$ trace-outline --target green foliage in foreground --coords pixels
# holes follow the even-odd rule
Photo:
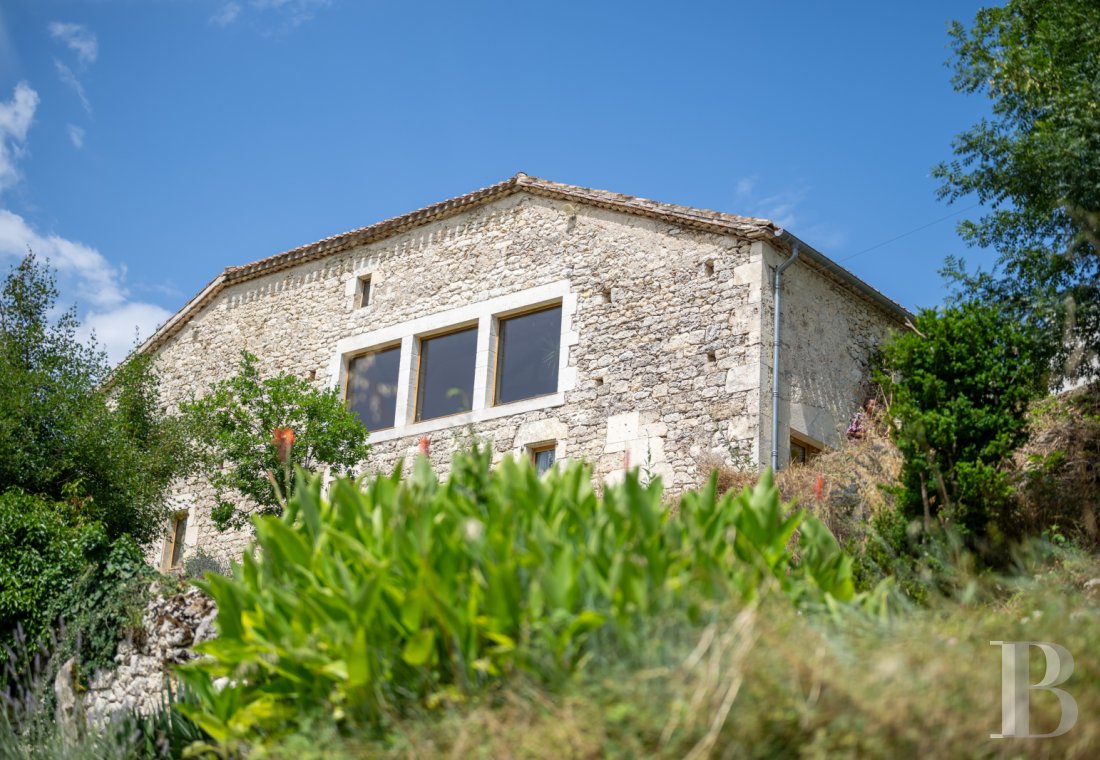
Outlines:
[[[734,611],[720,624],[663,631],[664,647],[652,649],[641,662],[608,653],[562,688],[551,692],[521,678],[469,702],[400,719],[381,741],[323,720],[277,742],[263,756],[272,760],[324,760],[433,758],[559,760],[564,757],[681,760],[685,758],[850,758],[974,760],[982,758],[1094,758],[1100,735],[1100,608],[1086,582],[1100,575],[1096,556],[1038,546],[1032,556],[1017,555],[1017,575],[970,576],[967,592],[951,598],[940,597],[881,622],[859,618],[808,616],[774,595]],[[1080,719],[1069,733],[1053,739],[1011,740],[989,738],[1001,727],[1001,650],[989,641],[1057,641],[1074,655],[1075,671],[1063,687],[1077,702]],[[1057,695],[1036,688],[1029,697],[1032,732],[1052,731],[1062,715]],[[1046,660],[1033,648],[1031,683],[1042,677]]]
[[[246,526],[252,506],[258,506],[261,514],[280,514],[284,497],[294,491],[294,477],[298,468],[314,473],[329,467],[334,474],[348,474],[365,460],[369,452],[366,429],[355,413],[349,410],[334,388],[323,392],[305,380],[286,373],[266,378],[260,376],[257,357],[244,351],[236,375],[215,384],[208,394],[180,406],[191,428],[205,474],[218,496],[219,503],[211,515],[219,529]],[[286,437],[287,451],[281,453],[273,439],[277,430]]]
[[[330,500],[321,499],[319,478],[302,479],[283,516],[255,519],[257,552],[247,552],[232,578],[209,576],[201,586],[217,601],[219,638],[199,648],[209,657],[187,666],[179,674],[198,697],[199,704],[184,710],[226,750],[287,730],[324,712],[376,725],[416,706],[459,700],[506,675],[521,674],[551,686],[584,666],[594,641],[626,654],[644,647],[648,633],[675,620],[704,624],[722,607],[754,599],[765,586],[775,586],[797,602],[839,604],[854,599],[850,561],[821,522],[803,512],[785,510],[768,473],[753,491],[717,497],[713,479],[703,490],[683,496],[677,516],[670,516],[659,482],[644,487],[635,472],[597,496],[588,469],[577,463],[540,479],[529,462],[509,459],[490,469],[491,451],[475,449],[456,455],[449,478],[440,485],[425,458],[417,460],[412,477],[380,476],[362,486],[347,479],[333,483]],[[219,691],[212,682],[220,677],[231,680]],[[798,561],[789,545],[797,530]]]
[[[1000,541],[1014,532],[1010,481],[1004,467],[1015,449],[1027,439],[1027,406],[1045,388],[1043,367],[1032,333],[993,307],[971,302],[939,310],[924,310],[916,318],[915,329],[895,336],[883,348],[883,368],[875,377],[888,395],[892,437],[903,457],[898,494],[898,507],[903,517],[923,521],[926,529],[935,523],[956,530],[971,542]]]

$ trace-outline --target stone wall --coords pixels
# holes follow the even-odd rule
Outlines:
[[[524,445],[553,438],[559,442],[558,458],[588,460],[600,479],[619,477],[626,462],[649,465],[674,491],[698,484],[701,458],[710,451],[725,458],[733,447],[753,455],[759,448],[759,384],[741,378],[759,378],[761,354],[759,248],[735,237],[688,230],[643,218],[519,193],[459,215],[319,260],[229,287],[157,351],[165,396],[174,405],[234,370],[241,349],[258,355],[262,372],[288,371],[327,387],[339,382],[336,343],[452,309],[563,282],[567,284],[566,315],[573,338],[564,361],[568,383],[555,404],[503,416],[460,415],[377,436],[366,469],[386,471],[415,450],[421,433],[430,436],[433,464],[444,472],[454,447],[472,431],[492,441],[496,458],[523,450]],[[239,555],[248,537],[243,533],[218,533],[209,520],[211,493],[196,479],[177,488],[177,507],[190,509],[187,543],[228,558]],[[373,297],[369,308],[355,309],[353,280],[369,272]]]
[[[814,443],[830,446],[841,440],[852,417],[870,393],[870,361],[875,348],[881,344],[891,330],[902,327],[896,316],[887,314],[878,306],[841,285],[803,259],[784,271],[782,285],[779,461],[782,467],[789,459],[790,431]],[[762,299],[766,348],[763,354],[761,387],[765,389],[766,401],[761,417],[765,438],[770,437],[773,297],[774,269],[787,257],[764,245],[767,288]]]
[[[119,645],[115,659],[117,668],[94,673],[82,697],[84,717],[91,726],[99,726],[111,721],[114,716],[130,711],[148,714],[163,705],[166,683],[171,680],[170,667],[194,658],[191,646],[214,637],[213,621],[217,613],[213,601],[196,588],[188,587],[183,591],[169,593],[159,584],[155,583],[142,617],[142,628],[131,632]]]
[[[229,286],[157,350],[165,397],[173,406],[235,370],[242,349],[258,355],[262,373],[289,372],[328,388],[341,385],[345,352],[382,339],[401,341],[406,369],[417,349],[416,329],[480,319],[478,366],[492,366],[494,321],[471,311],[490,303],[510,308],[537,294],[557,293],[563,307],[562,352],[558,394],[499,407],[475,402],[473,412],[375,433],[366,470],[387,471],[416,452],[419,437],[430,437],[433,464],[444,473],[453,450],[472,433],[491,441],[496,459],[536,443],[557,441],[557,460],[584,459],[602,482],[618,478],[629,463],[661,475],[673,493],[699,484],[708,467],[719,461],[765,462],[770,448],[771,272],[782,257],[766,243],[688,229],[616,211],[518,193],[454,216],[314,261]],[[847,416],[866,365],[866,347],[883,333],[891,318],[800,263],[786,274],[784,388],[784,422],[789,416],[809,434],[823,436]],[[189,511],[187,544],[225,558],[238,557],[248,540],[245,532],[218,533],[208,517],[213,495],[200,479],[178,486],[175,506]],[[371,305],[357,309],[355,282],[370,275]]]

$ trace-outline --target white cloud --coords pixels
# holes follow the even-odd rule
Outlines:
[[[119,363],[141,342],[151,335],[155,329],[170,317],[171,313],[159,306],[153,304],[137,302],[129,302],[114,309],[103,311],[91,311],[84,316],[78,334],[81,339],[87,341],[94,335],[98,343],[105,349],[112,364]]]
[[[804,203],[811,193],[807,186],[790,187],[768,195],[757,194],[758,178],[754,176],[740,179],[736,184],[734,194],[736,206],[733,211],[738,214],[768,219],[787,231],[800,224],[798,235],[810,244],[822,250],[834,249],[846,244],[849,234],[830,223],[815,223],[813,219],[805,220],[807,215],[804,211]]]
[[[762,197],[754,192],[757,185],[757,176],[739,179],[735,187],[735,201],[737,205],[735,212],[742,215],[766,218],[783,228],[788,228],[796,222],[796,208],[806,198],[807,188],[788,189]]]
[[[21,178],[15,161],[23,154],[27,134],[39,102],[38,94],[24,82],[20,82],[16,87],[11,101],[0,101],[0,191],[13,185]]]
[[[136,334],[144,339],[171,314],[158,305],[130,299],[125,283],[126,267],[112,264],[94,247],[50,233],[40,232],[21,215],[0,206],[0,263],[9,264],[32,251],[50,264],[57,271],[61,293],[66,300],[76,300],[82,321],[80,336],[86,338],[94,332],[112,362],[121,361],[132,349]],[[10,101],[0,101],[0,191],[15,184],[21,178],[16,163],[21,155],[39,102],[38,94],[25,83],[19,83]],[[84,133],[80,127],[68,124],[69,137],[78,148],[82,145]]]
[[[52,37],[65,43],[69,48],[75,52],[80,62],[86,64],[94,63],[98,55],[98,43],[96,35],[86,27],[80,24],[73,23],[51,22],[48,26],[49,33]]]
[[[83,86],[75,74],[72,69],[55,57],[54,62],[58,72],[59,77],[63,83],[72,88],[79,98],[84,108],[88,113],[92,113],[92,108]]]
[[[219,9],[215,14],[210,17],[210,23],[220,27],[224,27],[233,23],[240,16],[242,9],[241,5],[237,2],[229,2]]]
[[[143,340],[171,315],[159,305],[131,300],[124,284],[126,273],[125,267],[113,265],[96,249],[83,243],[72,241],[55,234],[43,234],[34,229],[24,218],[8,210],[0,208],[0,261],[20,258],[31,250],[57,270],[63,294],[75,293],[82,324],[80,335],[86,339],[93,331],[113,362],[121,361],[132,350],[136,332]]]
[[[43,235],[37,231],[21,216],[7,209],[0,209],[0,258],[22,257],[29,249],[42,258],[48,258],[61,276],[74,280],[78,290],[78,298],[98,308],[115,307],[125,300],[125,292],[120,284],[125,273],[123,269],[113,266],[95,249],[82,243],[71,241],[54,234]]]
[[[236,0],[224,3],[210,18],[210,23],[224,28],[242,18],[250,11],[259,16],[267,15],[281,20],[279,28],[284,29],[293,28],[312,20],[319,10],[332,4],[332,0],[250,0],[246,3]]]

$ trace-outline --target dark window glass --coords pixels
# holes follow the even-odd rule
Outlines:
[[[807,460],[807,452],[805,447],[798,443],[792,440],[790,444],[790,461],[793,463],[805,463]]]
[[[537,472],[540,476],[551,469],[555,462],[555,446],[548,446],[548,447],[536,449],[532,451],[532,456]]]
[[[499,326],[499,336],[496,381],[496,404],[502,404],[557,392],[560,338],[561,306],[556,307],[501,320]]]
[[[427,420],[470,410],[472,405],[477,339],[477,327],[421,340],[420,357],[417,391],[416,420]]]
[[[371,296],[371,278],[367,276],[359,279],[359,302],[358,304],[360,308],[366,307],[370,304]]]
[[[350,360],[348,369],[347,402],[350,409],[356,413],[370,432],[395,426],[396,398],[400,352],[400,345],[395,347],[359,356]]]

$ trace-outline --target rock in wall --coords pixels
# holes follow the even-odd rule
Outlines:
[[[191,649],[193,645],[215,637],[213,622],[217,611],[213,601],[197,588],[189,587],[181,591],[167,589],[158,581],[151,587],[151,597],[143,612],[141,629],[130,633],[120,644],[115,659],[117,666],[114,670],[98,671],[92,675],[88,688],[82,697],[85,717],[90,725],[97,726],[109,722],[113,716],[129,711],[148,714],[162,705],[167,681],[175,685],[170,666],[189,661],[196,656]]]

